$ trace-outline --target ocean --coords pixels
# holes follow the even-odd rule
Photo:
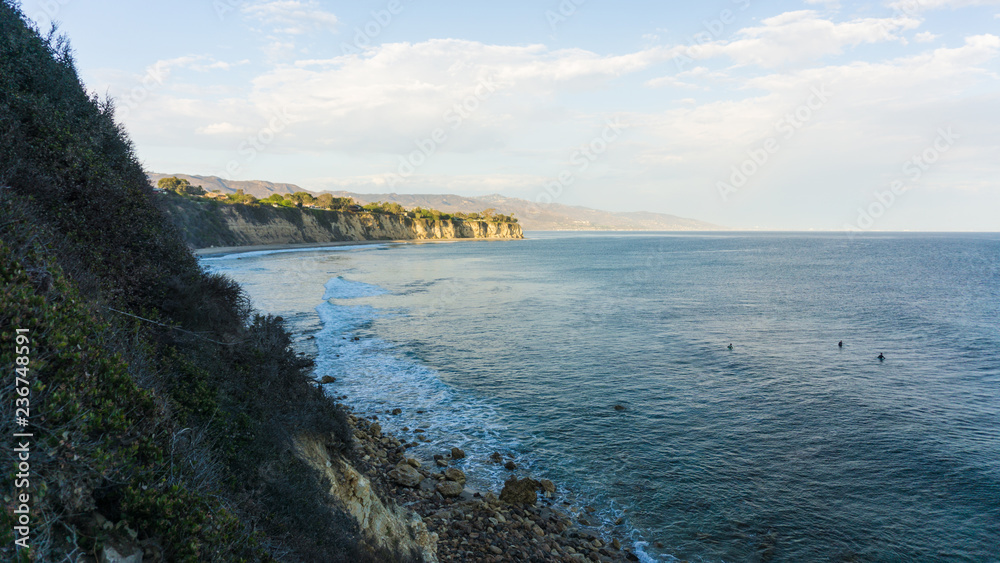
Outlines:
[[[316,374],[337,377],[330,390],[360,414],[377,415],[385,431],[416,441],[418,427],[428,439],[413,450],[425,459],[459,445],[469,456],[457,465],[475,477],[469,485],[497,493],[508,471],[487,461],[493,451],[514,457],[521,473],[553,480],[559,488],[557,503],[601,531],[639,549],[647,561],[1000,561],[1000,234],[666,233],[528,233],[525,240],[360,246],[289,252],[259,252],[202,258],[203,264],[242,283],[260,310],[284,317],[296,335],[296,347],[316,358]]]

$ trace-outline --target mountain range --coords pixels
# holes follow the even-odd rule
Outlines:
[[[361,204],[382,201],[398,203],[406,208],[421,207],[435,209],[446,213],[463,212],[477,212],[490,208],[504,214],[514,214],[524,230],[624,230],[647,231],[721,230],[726,228],[701,221],[667,214],[648,212],[612,212],[556,203],[540,204],[524,199],[507,197],[497,194],[475,197],[450,194],[398,194],[394,193],[364,194],[342,191],[328,192],[337,197],[350,197]],[[209,191],[217,190],[223,193],[234,193],[239,189],[260,199],[266,198],[273,194],[284,194],[304,191],[317,196],[320,192],[305,189],[293,184],[264,181],[234,181],[212,176],[149,173],[150,182],[155,184],[160,178],[174,176],[184,179]]]

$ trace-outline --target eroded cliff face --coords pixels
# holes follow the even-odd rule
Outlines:
[[[300,457],[316,470],[325,476],[330,486],[329,494],[338,501],[356,521],[366,541],[372,545],[420,555],[425,563],[437,563],[437,534],[429,532],[421,517],[414,512],[382,501],[373,489],[369,480],[341,458],[330,456],[321,438],[303,436],[296,440],[296,449]]]
[[[167,204],[167,212],[183,233],[188,243],[193,247],[258,245],[373,240],[410,240],[478,238],[511,239],[523,238],[523,233],[519,225],[512,223],[497,223],[478,221],[430,220],[410,218],[405,216],[303,209],[275,208],[267,206],[252,207],[185,200],[173,200]]]

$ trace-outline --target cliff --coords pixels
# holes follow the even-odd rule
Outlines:
[[[305,208],[280,208],[263,205],[256,206],[234,205],[169,196],[163,196],[163,207],[190,247],[230,246],[375,240],[482,239],[523,239],[523,232],[518,224],[475,221],[418,219],[399,215],[345,212]]]

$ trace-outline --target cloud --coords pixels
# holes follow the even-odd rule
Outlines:
[[[232,124],[228,122],[220,122],[197,128],[195,132],[200,135],[231,135],[245,132],[245,129]]]
[[[709,44],[697,49],[694,58],[701,59],[719,56],[727,56],[739,64],[753,64],[765,67],[774,67],[790,63],[801,63],[817,60],[828,55],[841,54],[845,47],[851,47],[866,43],[875,43],[903,39],[896,32],[917,28],[921,22],[914,18],[864,18],[838,23],[819,17],[815,11],[804,10],[788,12],[763,20],[761,26],[741,29],[736,34],[737,39],[730,42],[722,41]]]
[[[339,22],[338,18],[333,13],[322,10],[317,0],[274,0],[249,4],[242,7],[241,11],[249,17],[271,27],[273,32],[294,35],[300,35],[317,30],[334,32]]]
[[[922,32],[918,33],[914,36],[914,40],[919,43],[931,42],[940,37],[940,35],[937,35],[930,32]]]
[[[889,7],[894,9],[903,14],[916,14],[925,11],[947,8],[952,9],[979,6],[1000,5],[1000,0],[895,0],[888,3]]]

